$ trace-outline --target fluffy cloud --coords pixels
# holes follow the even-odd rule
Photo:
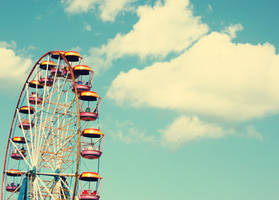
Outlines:
[[[103,21],[114,21],[116,16],[122,11],[124,10],[124,11],[128,9],[130,3],[134,1],[135,0],[116,0],[118,1],[112,0],[61,0],[61,2],[65,7],[65,11],[71,14],[76,14],[90,11],[91,10],[95,10],[97,6],[100,10],[100,16]]]
[[[234,134],[238,136],[263,141],[263,136],[251,125],[246,126],[236,130],[233,128],[225,128],[221,126],[216,123],[211,123],[200,120],[197,116],[189,117],[185,115],[181,115],[165,128],[157,131],[161,134],[160,140],[163,145],[171,149],[176,149],[183,145],[196,140],[207,139],[218,139],[224,137],[228,135]]]
[[[203,37],[189,49],[179,56],[169,62],[162,62],[153,64],[141,70],[133,69],[126,73],[121,72],[112,83],[107,95],[110,99],[117,99],[118,103],[133,106],[147,106],[173,110],[181,112],[188,112],[230,120],[245,120],[257,117],[261,117],[268,114],[279,112],[279,57],[276,53],[274,46],[268,43],[255,45],[249,44],[236,43],[232,42],[233,34],[212,32],[212,33]]]
[[[97,3],[101,1],[99,0],[61,0],[61,2],[65,7],[65,11],[69,13],[74,14],[80,13],[87,12],[92,9],[94,9]]]
[[[6,42],[0,42],[0,71],[1,69],[0,78],[2,80],[8,80],[12,78],[14,80],[23,80],[23,79],[26,75],[25,73],[32,64],[32,60],[21,55],[16,55],[16,53],[14,49],[16,46],[15,42],[8,43]]]
[[[223,33],[227,33],[228,34],[232,37],[230,38],[234,38],[236,37],[236,33],[239,31],[243,30],[243,26],[240,24],[234,24],[236,25],[232,25],[227,27],[223,30]]]
[[[198,117],[194,117],[192,118],[185,116],[181,115],[183,116],[178,117],[174,122],[164,129],[158,131],[162,133],[162,137],[161,139],[163,144],[166,145],[171,145],[168,147],[175,148],[176,148],[183,144],[187,143],[191,141],[206,138],[218,138],[223,137],[226,133],[223,129],[223,128],[217,125],[208,123],[201,121],[200,121]]]
[[[113,126],[117,126],[116,127],[113,131],[108,130],[108,131],[113,137],[118,139],[123,142],[127,144],[142,143],[142,142],[149,143],[155,143],[155,141],[156,141],[154,136],[150,136],[146,134],[143,130],[136,129],[134,124],[130,121],[118,122],[120,121],[114,121],[114,122]]]
[[[203,35],[208,32],[208,26],[202,23],[199,17],[193,16],[192,10],[188,0],[166,0],[163,5],[159,0],[153,7],[146,5],[138,7],[137,14],[139,18],[138,22],[134,25],[132,30],[126,34],[118,34],[105,45],[99,48],[91,48],[88,58],[88,61],[103,67],[105,66],[109,66],[113,60],[120,58],[126,55],[135,55],[145,59],[147,56],[158,57],[164,57],[172,52],[180,52],[189,46]]]

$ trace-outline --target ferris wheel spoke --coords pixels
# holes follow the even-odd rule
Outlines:
[[[62,176],[59,176],[60,181],[65,185],[71,194],[73,194],[73,192],[66,182],[60,177]]]
[[[53,153],[53,155],[57,155],[57,153],[61,151],[68,143],[69,145],[69,143],[75,135],[74,135],[71,137],[66,141],[65,142],[57,151]],[[53,157],[48,158],[50,159],[44,161],[44,163],[48,163]],[[40,170],[40,167],[39,168]]]
[[[66,80],[65,80],[63,84],[63,88],[60,93],[58,95],[58,104],[60,102],[60,99],[62,95],[61,94],[61,93],[63,90],[64,89]],[[51,122],[53,121],[53,118],[57,108],[57,104],[54,110],[50,120],[48,121]],[[43,123],[41,119],[41,125]],[[40,129],[41,131],[41,126]],[[45,119],[44,121],[46,121]]]
[[[12,197],[15,196],[15,193],[11,193],[7,198],[7,200],[11,200],[10,199],[12,200]]]
[[[39,147],[40,147],[43,140],[44,137],[45,139],[46,134],[45,133],[45,129],[43,129],[42,134],[43,135],[45,136],[43,137],[40,137],[41,133],[40,131],[39,134],[38,138],[40,138],[37,146],[37,149],[39,149]],[[57,109],[57,105],[59,105],[57,104],[53,112],[54,114],[52,114],[52,116],[50,120],[47,120],[51,123],[53,120],[53,116],[54,118],[55,111]],[[57,96],[60,96],[57,98],[59,98],[58,102],[59,104],[60,98],[62,96],[61,93]],[[65,80],[63,84],[63,89],[60,91],[62,92],[64,88],[65,84]],[[41,130],[43,122],[41,121],[40,125],[41,123],[40,130]],[[45,118],[44,122],[44,124],[46,120]],[[38,160],[37,161],[38,163]]]
[[[69,121],[72,123],[67,124],[67,126],[62,126],[64,127],[59,126],[59,122],[57,125],[58,128],[61,129],[65,129],[65,127],[69,126],[73,123],[72,122],[71,118]],[[66,116],[67,116],[68,111],[69,109],[64,113],[64,115],[62,119],[64,121]],[[61,115],[58,117],[56,118],[59,119],[59,117],[63,116]],[[73,102],[73,101],[72,100],[72,102]]]
[[[49,189],[45,184],[43,180],[41,180],[41,179],[38,175],[37,178],[42,185],[45,190],[48,194],[53,200],[57,200],[56,199],[52,194]]]
[[[48,56],[47,60],[47,64],[45,72],[45,77],[44,86],[43,99],[41,108],[40,123],[40,124],[42,123],[44,107],[45,106],[46,96],[47,80],[49,65],[50,56],[48,53],[47,57]],[[39,136],[41,133],[41,127],[39,124]],[[37,145],[37,150],[39,149],[39,145]]]
[[[63,143],[63,147],[66,143],[67,145],[68,140],[70,142],[72,137],[76,136],[74,135],[76,134],[72,134],[72,136],[66,136],[68,135],[62,136],[64,135],[59,135],[58,136],[59,132],[57,132],[57,135],[53,135],[52,134],[52,138],[54,138],[56,136],[56,138],[62,137],[63,140],[67,139],[66,140],[66,141],[64,145]],[[69,131],[74,133],[75,130],[67,129],[65,128],[67,127],[62,127],[52,128],[48,127],[51,129],[50,132],[54,132],[51,130],[55,129],[53,130],[57,129],[55,130],[65,130],[63,131],[67,130],[68,133]],[[45,148],[45,149],[49,149],[51,151],[55,151],[48,148],[50,147],[52,143],[48,143],[46,147]],[[68,126],[70,125],[72,124],[68,124]],[[51,138],[47,139],[50,140]],[[57,146],[56,150],[58,148]],[[61,150],[60,148],[59,150]]]
[[[32,166],[34,166],[34,165],[31,154],[31,150],[30,150],[28,142],[25,131],[21,125],[21,129],[26,142],[25,145],[26,143],[27,150],[30,160]],[[20,117],[19,111],[17,108],[17,113],[20,124],[22,124],[21,115]]]
[[[36,186],[40,197],[42,199],[40,200],[44,199],[42,193],[41,188],[39,186],[37,177],[35,180],[37,180],[36,182]]]
[[[32,127],[31,125],[30,127],[29,132],[30,130],[30,137],[31,149],[33,150],[32,153],[32,159],[33,161],[35,156],[36,156],[34,151],[33,138],[33,132]],[[29,99],[28,100],[29,96],[28,87],[28,83],[26,83],[26,96],[27,100],[28,108],[30,108]],[[30,125],[32,124],[31,116],[30,111],[30,109],[28,109],[28,117],[29,123]]]
[[[41,162],[42,164],[40,165],[43,165],[43,163],[47,163],[55,159],[56,158],[61,158],[66,157],[62,154],[68,151],[71,151],[71,146],[67,146],[71,140],[71,138],[69,138],[69,142],[65,142],[65,145],[63,146],[55,152],[51,152],[47,153],[48,152],[42,152],[43,156],[41,158],[42,162]],[[46,147],[42,149],[49,149]],[[39,168],[40,169],[42,166],[39,167]],[[48,157],[48,159],[45,158]]]
[[[54,93],[54,91],[52,88],[50,95],[48,99],[49,99],[50,102]],[[56,70],[54,80],[54,84],[56,82],[56,78],[58,67],[56,67]],[[50,106],[51,104],[48,104],[47,110],[46,114],[47,112],[46,119],[50,108]],[[60,60],[59,58],[58,62],[58,66],[59,66]],[[59,93],[59,88],[60,90],[59,86],[57,88]],[[61,96],[61,94],[57,96],[60,98]],[[67,80],[63,81],[66,82],[66,81]],[[62,85],[65,86],[65,85],[66,84]],[[60,100],[59,98],[58,102]],[[62,90],[61,91],[62,93]]]

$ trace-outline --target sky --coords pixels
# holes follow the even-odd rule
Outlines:
[[[193,200],[247,200],[278,199],[279,169],[278,149],[279,139],[279,68],[278,41],[279,29],[277,23],[279,2],[274,0],[265,1],[215,0],[61,0],[52,1],[30,0],[26,1],[2,1],[0,9],[0,106],[1,110],[0,123],[2,129],[0,146],[4,155],[12,117],[21,88],[31,68],[44,53],[53,50],[75,50],[81,53],[85,61],[95,72],[93,88],[103,99],[100,111],[100,118],[102,130],[106,135],[103,157],[101,163],[101,175],[105,178],[101,199],[144,200],[188,199]]]

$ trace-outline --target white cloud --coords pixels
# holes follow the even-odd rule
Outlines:
[[[126,11],[129,10],[130,4],[131,3],[136,0],[106,0],[101,2],[103,2],[104,3],[100,4],[101,15],[101,19],[102,19],[105,21],[109,21],[113,22],[114,21],[116,16],[122,11]]]
[[[118,34],[105,45],[99,48],[93,48],[90,50],[88,60],[93,63],[102,64],[98,67],[104,68],[104,64],[108,67],[113,60],[120,58],[126,55],[135,55],[145,59],[148,56],[162,58],[172,52],[180,52],[191,45],[195,41],[208,32],[208,26],[202,23],[199,17],[193,16],[191,7],[188,0],[166,0],[163,5],[160,0],[153,6],[146,5],[138,7],[137,14],[139,18],[138,22],[134,25],[132,30],[126,34]]]
[[[191,118],[183,115],[179,117],[178,117],[174,122],[164,129],[158,131],[163,134],[161,139],[163,144],[171,148],[178,148],[180,145],[185,144],[191,141],[206,138],[214,138],[214,139],[222,137],[226,134],[228,133],[223,130],[223,128],[217,125],[208,123],[202,121],[197,117],[193,117]]]
[[[212,5],[210,4],[208,4],[208,12],[211,13],[214,11]]]
[[[9,43],[5,41],[0,41],[0,47],[5,48],[15,49],[16,47],[16,42],[15,41],[11,41],[11,43]]]
[[[257,131],[254,127],[250,125],[251,126],[246,127],[246,133],[247,131],[246,136],[246,137],[250,138],[254,138],[261,141],[263,140],[263,137],[260,132]]]
[[[101,1],[99,0],[61,0],[61,2],[65,7],[65,11],[69,13],[74,14],[80,13],[87,12],[92,9],[94,9],[97,3]]]
[[[268,43],[254,45],[250,44],[234,43],[231,41],[234,35],[230,34],[213,32],[203,37],[189,49],[179,56],[169,62],[156,63],[141,70],[133,69],[125,73],[121,72],[112,83],[106,95],[112,99],[117,99],[117,103],[134,106],[147,106],[174,110],[180,112],[191,112],[196,114],[216,117],[227,120],[247,120],[252,118],[259,117],[274,113],[278,113],[279,109],[279,57],[276,53],[274,46]]]
[[[243,30],[243,26],[240,24],[234,24],[236,25],[232,25],[227,27],[223,30],[223,32],[228,34],[232,37],[230,38],[234,38],[236,37],[236,33],[239,31]]]
[[[65,11],[71,14],[85,13],[91,11],[95,11],[97,7],[98,8],[100,9],[100,16],[103,21],[109,21],[113,22],[114,21],[116,16],[122,11],[130,10],[129,9],[130,3],[134,1],[135,0],[61,0],[61,2],[65,7]]]
[[[91,25],[87,23],[84,23],[84,28],[85,30],[90,32],[92,29]]]
[[[21,81],[25,78],[28,68],[31,67],[32,61],[31,59],[22,55],[17,55],[17,54],[14,49],[16,47],[16,43],[14,42],[9,43],[5,42],[1,41],[3,42],[0,42],[0,71],[1,69],[0,78],[2,80],[9,80],[12,78],[13,81]]]
[[[146,134],[144,130],[141,130],[137,129],[133,123],[129,121],[119,122],[117,121],[113,123],[116,127],[113,131],[109,131],[112,136],[123,142],[127,144],[140,143],[144,142],[147,143],[155,143],[155,137],[151,135],[151,136]]]

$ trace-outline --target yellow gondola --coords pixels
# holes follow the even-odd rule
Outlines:
[[[97,180],[101,179],[101,177],[98,173],[94,172],[82,172],[80,175],[79,179],[85,181],[99,181]]]
[[[96,101],[99,97],[99,96],[96,92],[90,91],[82,91],[79,96],[79,99],[86,101]]]
[[[82,136],[92,138],[99,138],[105,135],[98,129],[92,128],[87,128],[83,130],[81,134]]]

